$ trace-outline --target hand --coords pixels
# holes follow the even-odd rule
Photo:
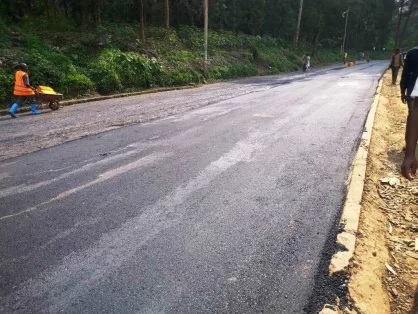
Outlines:
[[[402,103],[406,104],[407,100],[407,98],[405,94],[403,92],[401,95],[401,99]]]
[[[416,175],[417,167],[417,161],[416,157],[412,155],[413,156],[405,156],[401,167],[401,172],[403,176],[409,180],[413,180],[414,176]]]

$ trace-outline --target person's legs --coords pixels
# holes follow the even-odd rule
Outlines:
[[[31,109],[32,114],[35,115],[39,114],[40,113],[37,109],[36,101],[35,96],[20,96],[16,98],[16,102],[11,106],[9,111],[8,113],[14,118],[16,118],[16,113],[18,108],[25,102],[29,102]]]
[[[418,98],[414,98],[408,97],[407,103],[408,107],[407,125],[409,124],[410,116],[411,116],[410,113],[412,112],[416,105],[416,99],[418,104]],[[406,139],[407,139],[409,134],[408,133],[408,129],[406,129],[405,134],[405,145],[406,143]]]
[[[28,96],[27,98],[30,103],[31,109],[32,114],[35,115],[40,114],[40,113],[37,109],[37,105],[36,103],[35,96]]]
[[[397,81],[397,77],[399,72],[399,67],[392,67],[392,84],[395,85]]]
[[[12,116],[10,117],[16,118],[16,115],[15,115],[19,106],[24,102],[26,97],[17,97],[15,103],[11,105],[9,112],[8,113]]]

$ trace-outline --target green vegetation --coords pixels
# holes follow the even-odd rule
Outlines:
[[[273,74],[298,70],[301,65],[302,50],[295,50],[281,40],[266,36],[254,36],[224,31],[223,32],[209,31],[209,65],[206,73],[204,69],[203,46],[203,31],[198,28],[183,26],[176,29],[148,28],[146,44],[142,43],[136,24],[111,24],[95,27],[80,29],[71,26],[55,28],[49,27],[50,21],[39,20],[20,23],[19,27],[8,27],[4,24],[0,25],[1,38],[0,57],[2,64],[0,68],[0,98],[4,108],[11,102],[14,70],[16,64],[23,61],[29,65],[32,85],[48,85],[61,92],[68,98],[99,94],[103,95],[157,87],[187,85],[192,83],[197,84],[207,81],[235,78],[245,76]],[[313,64],[318,65],[338,61],[340,57],[338,51],[324,50],[315,52],[313,56]]]
[[[311,55],[312,66],[341,61],[340,52],[346,22],[341,13],[351,9],[345,46],[353,59],[358,51],[368,52],[373,47],[381,48],[387,45],[393,25],[391,21],[399,1],[391,0],[305,0],[299,35],[295,35],[300,1],[292,0],[209,0],[209,61],[207,70],[204,66],[203,0],[78,0],[66,1],[44,0],[1,0],[0,7],[0,106],[5,107],[11,102],[14,68],[20,62],[26,62],[30,67],[32,85],[49,85],[69,98],[89,95],[127,92],[155,87],[174,86],[254,75],[265,75],[297,70],[301,68],[301,58],[304,53]],[[410,0],[406,0],[401,3],[411,11],[414,7]],[[408,23],[405,15],[399,29]],[[295,50],[293,41],[297,36],[299,40]],[[399,32],[399,39],[409,32]]]

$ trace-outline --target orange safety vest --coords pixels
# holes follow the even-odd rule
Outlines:
[[[26,86],[23,79],[23,76],[26,75],[26,72],[20,70],[16,72],[15,77],[14,95],[17,96],[30,96],[35,95],[35,93],[31,88],[27,87]]]

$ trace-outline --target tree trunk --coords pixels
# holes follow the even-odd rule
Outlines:
[[[236,0],[233,0],[233,31],[236,32],[237,30],[237,13]]]
[[[410,3],[406,17],[405,24],[404,22],[403,28],[399,36],[398,42],[399,46],[402,46],[402,42],[408,26],[410,19],[412,15],[415,11],[416,10],[414,5],[415,3],[416,2],[411,0]]]
[[[204,57],[205,71],[207,70],[208,62],[208,0],[204,0]]]
[[[318,28],[317,33],[315,37],[314,44],[314,46],[317,46],[319,42],[321,32],[322,32],[321,18],[319,18],[318,24]]]
[[[143,0],[140,0],[140,27],[141,39],[144,44],[146,41],[145,34],[145,30],[144,13],[144,9]]]
[[[398,20],[397,25],[395,37],[395,47],[398,47],[399,42],[400,30],[401,23],[402,19],[403,8],[405,0],[400,0],[398,16]]]
[[[95,22],[97,26],[101,26],[101,0],[95,0],[94,3],[94,16]]]
[[[44,0],[44,11],[46,14],[48,18],[50,16],[49,5],[49,0]]]
[[[302,15],[303,7],[303,0],[300,0],[300,6],[299,10],[297,26],[295,38],[295,46],[299,45],[298,44],[300,31],[300,27]]]
[[[170,5],[169,0],[165,0],[165,25],[166,29],[169,29],[170,27]]]

